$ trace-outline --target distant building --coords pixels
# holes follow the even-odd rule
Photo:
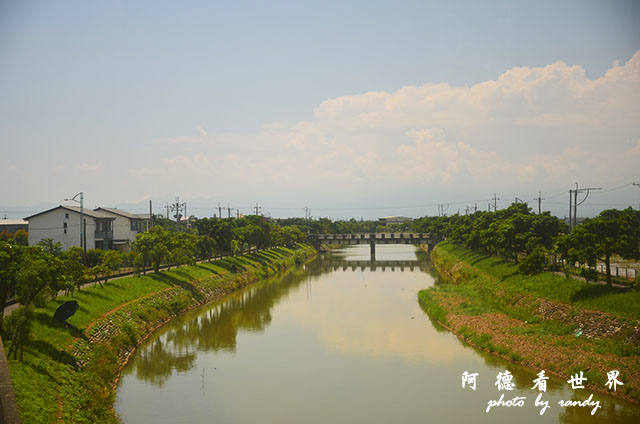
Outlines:
[[[581,217],[577,217],[575,220],[576,225],[581,225],[584,221],[587,218]],[[564,223],[568,225],[572,225],[571,224],[568,217],[565,216],[563,220]]]
[[[130,242],[134,240],[138,232],[149,230],[150,220],[149,214],[134,214],[114,208],[96,208],[95,210],[83,209],[86,249],[94,248],[108,250],[113,249],[123,251],[130,251]],[[29,240],[29,245],[35,245],[43,239],[48,238],[61,243],[64,251],[73,246],[81,247],[80,238],[80,208],[76,206],[60,206],[23,218],[28,222]]]
[[[74,246],[81,247],[80,238],[80,208],[75,206],[60,206],[23,218],[28,221],[29,245],[35,245],[43,239],[48,238],[61,243],[64,250]],[[84,236],[86,248],[113,249],[113,223],[116,219],[113,215],[98,211],[93,211],[89,209],[83,209],[84,225]]]
[[[379,220],[380,224],[384,225],[393,224],[397,224],[408,223],[413,221],[413,218],[408,217],[396,216],[387,216],[389,217],[385,217],[379,218]]]
[[[115,218],[113,225],[113,232],[112,249],[123,251],[130,251],[130,242],[136,239],[137,233],[149,230],[150,222],[150,218],[149,214],[134,214],[115,208],[104,208],[100,207],[93,210],[95,211],[109,215]]]
[[[24,220],[20,219],[0,219],[0,233],[4,231],[10,234],[15,234],[19,230],[28,231],[28,222]]]

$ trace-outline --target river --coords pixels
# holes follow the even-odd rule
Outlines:
[[[534,422],[538,423],[639,422],[640,408],[606,397],[594,395],[600,406],[592,417],[593,406],[560,407],[559,400],[585,400],[591,394],[583,389],[572,390],[565,380],[551,377],[541,398],[551,406],[540,416],[541,407],[533,405],[539,392],[531,389],[538,370],[528,370],[466,346],[452,334],[432,324],[417,302],[417,291],[436,283],[425,254],[411,245],[377,245],[376,262],[369,261],[369,246],[363,245],[336,250],[287,275],[257,284],[231,295],[222,301],[190,312],[155,333],[143,344],[122,372],[114,408],[125,423],[425,423],[456,422],[465,423]],[[499,399],[502,394],[504,402],[517,396],[526,398],[522,407],[495,407],[485,413],[489,401]],[[513,375],[514,391],[499,391],[495,384],[498,374],[506,371]],[[461,383],[463,371],[478,373],[475,391]]]

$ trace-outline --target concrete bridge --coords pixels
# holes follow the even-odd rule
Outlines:
[[[430,234],[426,233],[356,233],[352,234],[310,234],[307,241],[318,248],[323,244],[351,245],[364,244],[369,244],[371,249],[371,257],[375,260],[375,244],[404,244],[427,245],[430,250],[438,242]]]

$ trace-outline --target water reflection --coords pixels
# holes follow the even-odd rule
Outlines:
[[[195,353],[180,353],[171,345],[159,338],[140,351],[136,359],[136,378],[146,381],[156,386],[162,387],[174,370],[180,372],[188,371],[193,367],[196,357]]]
[[[605,423],[630,424],[637,423],[639,419],[638,408],[630,405],[624,405],[619,402],[603,396],[594,394],[592,401],[598,401],[600,406],[594,415],[591,414],[593,407],[591,406],[582,407],[578,406],[570,406],[563,408],[559,418],[559,422],[564,423]],[[574,391],[570,397],[563,398],[564,400],[579,401],[584,401],[588,399],[591,394],[580,389],[580,391]]]
[[[454,344],[441,343],[443,335],[434,330],[424,318],[424,314],[416,301],[417,292],[428,285],[424,272],[428,267],[426,261],[418,261],[412,249],[404,254],[415,259],[403,257],[387,260],[361,260],[345,259],[341,250],[310,265],[311,276],[332,274],[331,279],[323,278],[322,284],[314,285],[311,301],[304,302],[290,302],[279,306],[279,313],[288,320],[296,323],[317,336],[318,341],[330,352],[353,355],[365,355],[375,358],[396,357],[408,360],[435,363],[445,362],[450,363],[463,358],[473,356],[472,352],[460,348]],[[404,273],[401,279],[390,277],[385,271]]]
[[[428,271],[428,266],[424,261],[412,260],[347,260],[337,257],[328,257],[319,262],[314,268],[315,273],[322,273],[340,270],[345,271],[349,270],[354,271],[358,270],[363,271],[367,270],[374,271],[379,270],[383,272],[403,272],[406,270],[412,272],[415,270]]]

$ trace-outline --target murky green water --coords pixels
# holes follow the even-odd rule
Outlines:
[[[411,246],[377,246],[377,262],[369,262],[369,246],[355,246],[339,250],[286,277],[259,284],[229,297],[224,302],[194,311],[160,330],[142,346],[122,374],[115,407],[125,423],[370,423],[517,422],[620,423],[640,421],[640,408],[595,395],[601,406],[592,417],[590,407],[559,407],[558,400],[583,400],[591,394],[583,389],[572,390],[566,382],[552,377],[542,398],[551,406],[541,417],[534,403],[539,391],[531,389],[538,370],[527,370],[464,346],[456,337],[433,326],[417,303],[417,291],[435,283],[424,257]],[[499,399],[502,393],[505,401],[517,396],[526,397],[523,407],[496,407],[485,413],[489,401]],[[497,374],[506,370],[513,373],[516,391],[499,391],[495,385]],[[476,391],[461,387],[461,376],[464,371],[478,374]]]

